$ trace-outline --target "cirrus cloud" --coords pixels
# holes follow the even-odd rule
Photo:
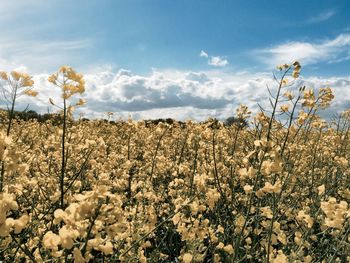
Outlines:
[[[350,33],[345,33],[339,35],[333,39],[329,39],[321,41],[310,42],[302,41],[292,41],[259,50],[253,52],[263,63],[273,67],[280,64],[287,63],[297,60],[301,62],[304,65],[309,65],[321,62],[335,63],[346,60],[350,60]]]

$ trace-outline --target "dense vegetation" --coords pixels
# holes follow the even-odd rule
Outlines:
[[[1,181],[0,206],[0,258],[6,262],[90,262],[219,262],[348,262],[350,257],[350,228],[349,224],[350,178],[349,174],[350,144],[350,110],[344,111],[333,121],[322,120],[317,113],[330,106],[333,97],[331,89],[327,87],[315,91],[310,87],[297,87],[289,84],[299,77],[300,65],[296,63],[278,67],[278,86],[271,98],[271,110],[262,110],[253,117],[243,104],[237,110],[235,118],[225,124],[213,119],[202,123],[169,121],[149,122],[132,120],[111,122],[100,120],[72,120],[73,107],[82,105],[85,101],[71,102],[78,93],[84,93],[84,78],[69,67],[63,67],[49,78],[50,83],[62,89],[62,104],[50,99],[50,103],[60,108],[60,122],[50,118],[42,121],[37,118],[21,119],[15,116],[15,106],[2,113],[0,139]],[[3,85],[9,85],[9,80],[18,82],[27,95],[35,95],[27,75],[2,73]],[[27,77],[27,83],[21,82]]]

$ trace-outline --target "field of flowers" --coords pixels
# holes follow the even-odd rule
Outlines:
[[[11,108],[1,116],[0,149],[1,170],[0,217],[0,259],[4,262],[265,262],[350,262],[350,168],[350,110],[345,111],[332,121],[325,121],[319,117],[319,113],[329,107],[333,98],[332,90],[328,86],[315,91],[310,87],[296,87],[290,84],[298,79],[300,71],[299,62],[288,65],[280,65],[276,74],[276,90],[270,94],[271,108],[252,116],[248,108],[242,105],[236,111],[237,120],[248,121],[249,126],[242,125],[239,121],[230,126],[213,119],[203,123],[196,122],[147,124],[143,121],[134,121],[72,120],[73,109],[85,103],[78,95],[84,92],[84,77],[68,67],[63,67],[49,78],[52,85],[62,90],[62,102],[47,100],[60,109],[60,121],[22,121],[14,118],[15,101],[18,94],[35,96],[35,84],[27,74],[1,72],[2,86],[6,88]]]

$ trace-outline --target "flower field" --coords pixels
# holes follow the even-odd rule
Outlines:
[[[54,88],[62,89],[62,102],[47,100],[61,111],[59,120],[40,122],[36,120],[23,121],[15,118],[13,114],[17,93],[8,97],[13,107],[2,113],[0,140],[1,180],[0,207],[0,259],[4,262],[265,262],[350,262],[350,168],[350,110],[345,111],[332,120],[323,120],[319,114],[328,110],[334,97],[331,88],[325,87],[315,91],[310,87],[291,85],[299,79],[300,63],[279,66],[275,77],[277,88],[270,95],[270,108],[253,115],[246,106],[239,106],[236,113],[238,121],[229,126],[213,119],[200,123],[190,121],[155,124],[137,121],[72,120],[73,109],[86,103],[78,95],[84,92],[84,77],[68,67],[63,67],[49,78]],[[0,76],[4,84],[16,91],[21,91],[23,96],[36,96],[35,85],[28,75],[2,72]],[[245,121],[250,125],[241,125]]]

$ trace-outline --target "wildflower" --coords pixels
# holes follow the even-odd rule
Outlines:
[[[282,252],[284,251],[278,250],[278,253],[276,257],[271,260],[272,263],[287,263],[289,262],[287,256]]]
[[[8,80],[8,76],[6,72],[2,71],[0,71],[0,77],[2,80],[6,80],[7,81]]]
[[[53,251],[57,251],[58,250],[58,246],[61,244],[61,240],[59,236],[55,234],[51,231],[49,231],[44,235],[43,240],[43,246],[47,249],[49,249]]]
[[[113,246],[111,242],[109,241],[108,241],[103,245],[99,245],[97,248],[106,255],[113,254]]]
[[[322,185],[317,188],[318,190],[318,195],[323,195],[325,191],[325,187],[326,186]]]
[[[338,204],[334,197],[330,197],[328,201],[325,201],[321,202],[321,208],[325,214],[326,216],[325,221],[325,225],[329,227],[338,228],[336,229],[341,229],[345,220],[346,219],[344,218],[349,216],[347,209],[348,209],[348,205],[346,201],[340,201]]]
[[[80,98],[79,101],[74,105],[79,106],[81,106],[85,104],[86,104],[86,100]]]
[[[48,77],[48,81],[54,84],[55,86],[57,83],[57,79],[58,75],[57,74],[53,74]]]
[[[223,249],[225,245],[221,242],[216,246],[216,248],[221,249]]]
[[[304,221],[307,225],[308,228],[312,228],[314,221],[313,223],[313,219],[304,211],[302,210],[300,211],[299,211],[297,216],[296,218],[300,221]]]
[[[68,229],[68,227],[67,226],[63,226],[59,231],[59,236],[61,240],[62,247],[65,248],[70,249],[73,247],[74,241],[78,236],[79,238],[79,233],[77,230],[73,229]]]
[[[260,208],[261,212],[261,215],[264,216],[269,219],[272,219],[273,216],[271,208],[268,206],[264,206],[266,207],[262,207]]]
[[[182,258],[183,258],[183,262],[186,263],[191,263],[193,259],[193,255],[189,253],[185,253]]]
[[[271,183],[267,182],[265,182],[265,184],[263,188],[261,190],[266,193],[279,193],[281,190],[282,185],[281,184],[278,180],[273,186]]]
[[[244,190],[247,194],[250,193],[253,189],[253,187],[252,186],[247,184],[247,186],[246,184],[243,188]]]
[[[280,108],[282,112],[288,112],[289,108],[289,105],[285,104],[286,105],[281,105]]]
[[[17,81],[21,78],[22,74],[16,71],[12,71],[11,74],[12,78]]]
[[[22,215],[19,219],[14,220],[14,232],[15,234],[19,234],[26,226],[29,221],[30,217],[26,214]]]
[[[215,204],[220,198],[220,194],[217,189],[208,189],[207,193],[206,194],[208,205],[210,209],[213,209],[215,205]]]
[[[284,96],[290,100],[291,100],[295,97],[294,96],[290,91],[286,91],[284,94]]]
[[[38,93],[37,91],[30,90],[26,90],[24,93],[29,96],[35,97],[39,94]]]
[[[227,245],[222,249],[229,254],[233,254],[234,250],[232,245]]]

